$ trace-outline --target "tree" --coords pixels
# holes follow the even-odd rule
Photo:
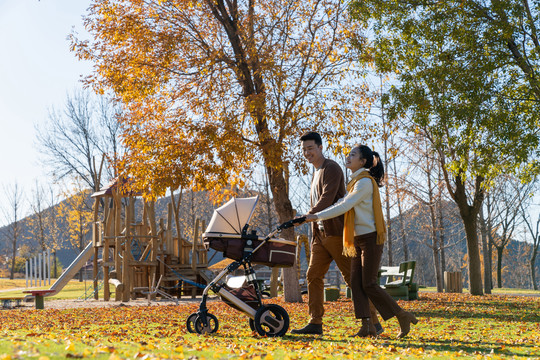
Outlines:
[[[46,220],[45,218],[46,214],[44,206],[44,191],[42,186],[36,182],[30,202],[30,206],[32,210],[33,215],[27,219],[28,223],[28,227],[32,238],[36,239],[39,246],[40,250],[44,251],[47,247],[46,240]]]
[[[23,195],[22,190],[17,183],[3,189],[7,197],[7,205],[3,210],[5,222],[8,224],[4,230],[4,235],[7,240],[8,245],[10,246],[11,255],[10,279],[14,279],[14,274],[16,266],[18,246],[18,242],[21,236],[21,226],[20,221],[22,217]]]
[[[490,201],[486,203],[486,210],[488,226],[491,231],[488,235],[491,243],[495,248],[497,252],[497,266],[496,270],[497,276],[497,287],[502,288],[502,278],[503,256],[506,247],[512,240],[516,230],[521,224],[520,208],[529,196],[531,188],[531,183],[522,184],[516,179],[506,175],[496,178],[496,184],[490,191],[488,195]]]
[[[333,0],[283,1],[190,1],[186,0],[162,1],[94,1],[86,18],[86,28],[93,39],[86,41],[72,37],[72,46],[78,57],[95,63],[95,72],[86,80],[99,92],[110,89],[127,110],[121,120],[124,128],[123,139],[128,152],[123,162],[123,170],[135,179],[133,185],[153,196],[162,196],[168,188],[218,189],[243,184],[243,172],[259,163],[266,168],[273,199],[280,223],[293,218],[293,209],[287,193],[287,164],[292,163],[299,150],[298,138],[303,131],[316,129],[325,135],[331,147],[341,151],[340,140],[349,133],[371,135],[361,117],[371,100],[367,93],[357,61],[363,54],[354,53],[348,44],[355,32],[342,2]],[[284,275],[286,301],[301,301],[295,270],[288,268]],[[282,232],[283,237],[293,239],[294,235],[292,229]],[[353,40],[360,44],[364,38],[357,36]]]
[[[428,139],[438,154],[448,192],[459,208],[467,236],[468,268],[471,295],[483,295],[477,225],[478,215],[487,190],[501,173],[513,174],[525,169],[520,175],[525,180],[539,171],[539,163],[533,155],[539,152],[539,127],[537,87],[533,72],[525,73],[526,69],[509,47],[519,32],[508,24],[518,24],[522,20],[518,11],[527,2],[509,1],[491,1],[484,7],[480,1],[427,2],[423,1],[354,1],[352,6],[354,15],[363,26],[371,25],[374,34],[372,43],[378,72],[393,72],[398,83],[390,92],[389,116],[399,118],[411,116],[411,134],[420,133]],[[535,56],[533,51],[527,53],[530,61],[535,62]]]
[[[52,276],[56,278],[58,268],[56,258],[56,251],[62,248],[64,239],[63,237],[64,233],[61,229],[61,222],[59,211],[59,206],[57,206],[58,198],[54,190],[52,185],[43,185],[36,182],[30,202],[30,206],[32,211],[32,215],[26,218],[27,225],[31,238],[37,240],[40,250],[51,249],[53,256],[53,272]]]
[[[404,138],[402,148],[408,149],[407,153],[402,156],[407,161],[407,165],[399,176],[394,163],[394,175],[399,186],[396,190],[401,198],[407,197],[422,205],[420,209],[429,213],[425,226],[431,235],[421,242],[432,251],[434,273],[438,292],[442,292],[444,287],[443,276],[445,270],[444,249],[456,245],[456,241],[448,243],[445,238],[444,207],[448,200],[444,198],[443,181],[440,165],[436,153],[428,140],[420,136]],[[398,201],[398,219],[400,223],[401,238],[407,237],[403,221],[404,214]]]
[[[93,220],[92,202],[89,200],[92,190],[84,190],[81,183],[76,183],[73,190],[64,194],[65,200],[59,204],[60,207],[58,211],[59,215],[65,222],[66,236],[72,248],[81,253],[87,244],[87,240],[91,227],[91,223]],[[82,281],[82,272],[80,272],[79,281]]]
[[[114,106],[106,97],[94,98],[89,91],[77,90],[67,96],[65,107],[62,111],[52,108],[49,114],[49,122],[37,131],[40,150],[45,159],[45,163],[54,169],[54,177],[59,180],[72,177],[78,177],[92,189],[96,189],[95,178],[99,171],[94,162],[95,157],[101,158],[103,153],[108,156],[110,167],[109,177],[115,176],[119,156],[122,154],[122,148],[119,143],[120,123],[118,122],[119,108]]]

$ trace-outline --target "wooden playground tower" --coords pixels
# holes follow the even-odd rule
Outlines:
[[[98,299],[98,281],[100,268],[103,274],[103,300],[110,301],[111,286],[115,286],[115,301],[126,301],[140,297],[145,297],[159,283],[163,291],[176,298],[184,295],[195,296],[198,292],[198,288],[183,281],[185,279],[198,283],[204,282],[208,266],[207,253],[200,236],[205,226],[204,222],[197,219],[192,241],[173,236],[172,227],[178,211],[173,202],[168,204],[168,215],[166,221],[162,219],[156,221],[155,202],[139,198],[142,203],[142,217],[137,218],[135,203],[138,194],[124,191],[118,180],[91,195],[94,199],[93,212],[93,258],[94,298]],[[98,261],[100,252],[102,261]]]

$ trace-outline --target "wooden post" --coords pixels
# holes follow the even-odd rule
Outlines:
[[[192,252],[191,262],[191,266],[192,270],[195,270],[197,266],[197,246],[198,240],[197,242],[199,227],[199,219],[196,219],[194,233],[193,231],[192,249],[191,254]]]
[[[461,293],[462,291],[462,279],[461,272],[446,272],[445,270],[444,274],[444,278],[445,292],[450,293]]]
[[[99,222],[99,207],[100,201],[99,197],[96,197],[94,202],[93,215],[93,224],[92,228],[93,234],[92,233],[94,253],[93,260],[93,279],[94,299],[97,300],[99,299],[98,286],[98,273],[99,275],[98,262],[99,251],[100,241],[100,234],[101,228]],[[98,186],[96,183],[96,187]]]
[[[117,190],[113,190],[114,208],[114,225],[115,247],[115,263],[116,279],[120,281],[123,277],[122,258],[122,250],[123,248],[121,236],[122,236],[122,221],[121,217],[122,213],[122,205],[121,196],[119,195]],[[115,301],[121,301],[123,296],[123,286],[120,291],[116,286],[115,295]]]
[[[201,242],[201,248],[200,246],[201,252],[200,250],[201,256],[201,265],[203,265],[205,267],[209,266],[208,265],[208,252],[207,250],[202,243],[202,234],[203,232],[206,228],[205,220],[202,220],[201,233],[201,238],[200,236]]]
[[[178,252],[176,247],[173,241],[172,232],[173,211],[172,207],[172,203],[168,203],[167,222],[166,230],[167,232],[166,237],[167,249],[167,253],[173,256],[177,256]]]
[[[150,233],[152,237],[149,244],[150,248],[150,261],[154,263],[157,262],[158,245],[157,236],[157,232],[158,232],[155,219],[155,204],[153,201],[148,204],[147,214],[148,218],[148,222],[150,229]],[[156,278],[156,266],[152,266],[148,274],[150,280]]]
[[[279,268],[275,267],[272,268],[270,283],[270,293],[272,298],[275,297],[277,297],[278,293],[278,282],[279,272]]]
[[[159,263],[159,274],[164,275],[165,273],[165,257],[164,240],[166,237],[166,233],[164,222],[162,218],[160,218],[160,222],[159,223],[160,229],[158,233],[159,237],[156,239],[158,242],[158,248],[160,248],[159,254],[162,261],[160,262]]]
[[[113,203],[108,199],[104,199],[105,203],[104,208],[104,223],[102,227],[103,237],[103,249],[102,253],[103,269],[103,286],[104,288],[103,293],[104,301],[109,301],[110,299],[109,272],[110,270],[109,264],[110,258],[109,250],[110,238],[112,235],[112,233],[114,212],[110,210],[109,203]]]
[[[94,202],[93,215],[93,245],[94,249],[93,268],[93,279],[94,295],[94,299],[99,300],[98,283],[98,275],[99,273],[98,264],[99,246],[101,246],[101,228],[99,222],[99,214],[100,198],[96,197]],[[97,170],[95,159],[95,157],[92,158],[92,160],[94,171],[94,190],[95,192],[99,191],[102,170],[105,159],[105,155],[103,152],[100,164],[99,170]]]
[[[133,216],[134,214],[134,200],[132,196],[127,197],[127,204],[125,207],[125,227],[124,232],[125,236],[124,240],[123,263],[123,273],[122,282],[124,285],[124,291],[122,301],[128,301],[130,300],[133,288],[133,283],[134,275],[133,273],[134,269],[131,265],[133,257],[131,251],[131,244],[133,233],[132,225],[134,220]]]

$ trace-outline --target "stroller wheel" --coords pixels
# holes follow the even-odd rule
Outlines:
[[[253,319],[249,319],[249,324],[250,328],[252,331],[256,331],[254,323],[254,320]]]
[[[285,309],[274,304],[260,306],[255,315],[254,322],[255,330],[262,336],[276,337],[285,335],[289,327],[289,316]]]
[[[195,333],[195,322],[197,318],[198,314],[199,313],[191,313],[193,314],[189,315],[186,321],[186,327],[188,332],[191,333]]]
[[[197,317],[194,324],[195,332],[199,334],[209,334],[217,332],[217,331],[219,327],[219,323],[217,319],[217,317],[212,314],[208,313],[206,316],[208,324],[207,326],[204,326],[203,322],[200,316],[197,316]]]

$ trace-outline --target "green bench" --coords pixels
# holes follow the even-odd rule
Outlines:
[[[399,266],[382,266],[379,272],[379,280],[381,285],[387,292],[392,297],[397,300],[418,300],[418,284],[413,282],[416,261],[413,260],[400,263]]]

